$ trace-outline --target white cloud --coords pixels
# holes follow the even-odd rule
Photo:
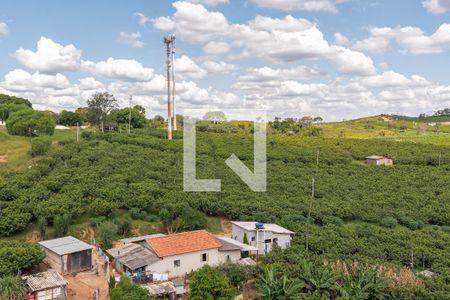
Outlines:
[[[394,39],[404,53],[419,54],[441,53],[450,49],[450,24],[442,24],[433,34],[427,35],[419,27],[397,27],[393,28],[387,27],[372,27],[368,29],[369,33],[369,37],[363,40],[356,42],[352,48],[363,51],[371,51],[384,52],[389,44],[390,40]]]
[[[18,49],[15,53],[15,57],[20,63],[33,70],[46,73],[55,73],[65,71],[74,71],[78,69],[80,65],[81,51],[72,45],[63,46],[54,42],[50,39],[42,36],[37,43],[37,51],[35,52],[22,48]]]
[[[344,35],[338,32],[337,31],[334,35],[335,40],[335,44],[338,45],[342,46],[348,44],[349,42],[348,38]]]
[[[376,69],[373,62],[371,58],[367,56],[360,52],[355,51],[339,46],[333,46],[332,48],[336,50],[333,55],[339,72],[349,74],[364,76],[365,75],[371,75],[376,73]]]
[[[88,72],[93,74],[102,76],[107,78],[120,80],[131,81],[147,81],[153,78],[153,69],[149,68],[145,68],[141,63],[135,60],[123,59],[119,59],[109,58],[105,61],[96,62],[88,61],[83,61],[81,67],[82,71]]]
[[[164,17],[163,15],[163,17],[159,17],[153,20],[154,27],[160,30],[167,31],[169,31],[175,28],[176,25],[174,21],[168,17]]]
[[[79,80],[80,84],[79,83],[79,88],[82,90],[92,90],[99,89],[103,87],[103,84],[92,77],[86,77],[88,78],[83,78]]]
[[[140,32],[131,33],[121,32],[120,32],[118,40],[121,43],[129,45],[132,47],[139,48],[143,46],[145,44],[139,39],[141,39],[141,35]]]
[[[207,74],[207,71],[202,68],[195,63],[192,59],[185,55],[184,55],[179,58],[175,59],[175,68],[177,77],[181,78],[182,79],[200,79],[204,78]]]
[[[450,0],[424,0],[422,3],[423,7],[429,12],[435,14],[439,14],[446,13],[449,9],[450,11]]]
[[[271,8],[277,9],[285,11],[301,10],[314,12],[323,11],[334,13],[337,13],[336,5],[345,1],[339,0],[278,0],[252,0],[256,5],[260,7]]]
[[[15,69],[15,70],[8,72],[5,76],[4,80],[1,84],[4,88],[13,91],[18,91],[22,92],[33,91],[40,88],[62,89],[66,88],[70,86],[70,82],[64,75],[60,74],[53,75],[41,74],[38,72],[31,74],[23,70],[19,69]]]
[[[217,61],[205,61],[202,65],[202,66],[207,72],[212,73],[221,73],[225,74],[235,70],[237,69],[237,65],[227,63],[223,61],[215,62]]]
[[[7,24],[4,22],[0,22],[0,35],[4,35],[8,34],[9,29]]]
[[[207,54],[212,55],[219,55],[224,54],[230,51],[231,48],[229,44],[225,42],[218,42],[212,41],[208,43],[203,47],[203,51]]]
[[[197,3],[206,5],[211,6],[215,6],[220,4],[224,4],[229,2],[229,0],[186,0],[192,3]]]
[[[150,23],[150,18],[149,18],[142,13],[136,12],[138,13],[133,13],[135,14],[133,15],[138,17],[138,22],[140,26],[144,27],[148,24]]]
[[[166,17],[159,17],[153,21],[155,27],[161,30],[169,30],[176,29],[177,35],[190,42],[203,42],[208,40],[217,35],[222,35],[230,28],[227,20],[223,14],[219,12],[210,12],[202,5],[181,1],[177,1],[172,4],[176,9],[176,11],[172,18]]]
[[[226,45],[219,44],[225,48],[217,47],[212,41],[219,40],[241,51],[238,55],[231,55],[230,58],[235,59],[254,57],[260,58],[273,63],[286,63],[306,59],[329,59],[337,63],[339,71],[352,74],[363,74],[370,75],[374,73],[375,68],[371,59],[364,54],[341,47],[330,45],[325,39],[317,25],[305,19],[295,18],[289,15],[281,19],[262,16],[257,16],[246,24],[230,24],[222,13],[209,11],[202,5],[178,1],[173,4],[176,10],[172,17],[164,17],[164,23],[170,23],[172,28],[176,30],[177,37],[192,43],[202,43],[209,41],[205,48],[206,52],[225,51]],[[348,66],[342,59],[347,58],[355,58],[356,62]],[[161,18],[155,20],[155,27],[161,29]]]

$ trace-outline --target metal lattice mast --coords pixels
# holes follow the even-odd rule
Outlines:
[[[172,50],[172,95],[173,115],[173,130],[177,131],[177,124],[176,109],[175,102],[176,90],[175,71],[175,57],[174,59],[175,53],[175,36],[172,32],[171,40]]]
[[[169,140],[172,140],[172,117],[171,96],[171,81],[170,76],[171,58],[170,60],[171,54],[171,38],[172,37],[168,36],[164,38],[164,42],[166,46],[166,65],[167,77],[167,81],[168,111],[168,134],[167,136]]]

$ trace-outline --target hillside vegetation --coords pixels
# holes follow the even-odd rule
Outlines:
[[[306,257],[315,261],[343,261],[395,268],[414,265],[415,270],[427,269],[437,273],[435,277],[408,289],[420,289],[416,299],[444,299],[450,292],[450,190],[448,186],[450,166],[450,144],[447,131],[418,133],[412,126],[404,129],[388,127],[388,122],[378,118],[317,125],[324,131],[318,136],[310,136],[302,131],[297,134],[270,132],[267,145],[268,171],[268,187],[265,193],[252,192],[224,163],[233,152],[251,168],[253,160],[253,138],[246,128],[233,123],[239,130],[235,133],[199,132],[197,140],[197,178],[216,178],[222,180],[222,193],[183,193],[183,152],[182,132],[177,132],[173,141],[166,141],[164,130],[147,128],[133,130],[133,134],[84,132],[80,143],[76,143],[73,130],[55,134],[57,142],[46,156],[35,158],[30,168],[17,171],[5,170],[0,182],[0,236],[18,237],[31,228],[36,228],[37,220],[44,218],[51,228],[56,216],[70,214],[73,227],[81,219],[115,216],[126,210],[143,211],[165,227],[175,220],[187,220],[183,212],[236,219],[276,222],[296,232],[293,248],[284,255],[273,259],[276,264],[287,264],[288,269],[302,262],[299,258]],[[384,155],[395,159],[395,167],[375,167],[366,165],[363,158],[373,154]],[[311,199],[312,177],[315,177],[315,198]],[[379,135],[381,131],[392,132],[393,137]],[[410,143],[408,136],[414,134],[419,138]],[[431,136],[439,142],[430,141]],[[3,139],[11,138],[4,134]]]

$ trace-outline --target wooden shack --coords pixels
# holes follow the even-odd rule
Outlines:
[[[46,254],[44,261],[61,274],[65,274],[79,272],[89,270],[92,268],[92,248],[90,245],[71,236],[38,242],[44,250]]]
[[[67,283],[61,275],[56,271],[51,269],[44,272],[28,275],[22,277],[28,289],[27,296],[27,300],[59,300],[66,299],[66,289]]]

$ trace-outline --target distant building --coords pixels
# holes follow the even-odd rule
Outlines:
[[[380,166],[378,165],[392,166],[393,164],[393,160],[382,156],[373,155],[371,156],[366,157],[366,161],[368,165],[375,165]]]
[[[236,221],[232,222],[232,238],[242,243],[248,242],[249,245],[257,248],[259,255],[267,253],[271,251],[274,245],[277,245],[283,249],[290,247],[294,232],[284,228],[276,224],[265,224],[254,222],[241,222]]]
[[[56,271],[51,269],[47,271],[22,277],[28,289],[27,295],[27,299],[40,300],[57,300],[66,299],[66,295],[65,291],[66,289],[67,283],[61,275]]]
[[[38,242],[44,250],[46,254],[44,261],[61,274],[65,274],[89,270],[92,268],[92,248],[90,245],[71,236]]]

